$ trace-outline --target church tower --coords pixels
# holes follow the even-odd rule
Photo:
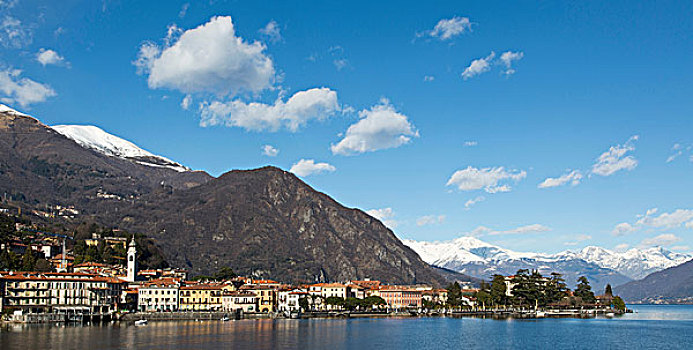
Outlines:
[[[127,282],[134,282],[136,278],[137,270],[136,247],[135,239],[134,234],[131,241],[129,244],[127,252]]]

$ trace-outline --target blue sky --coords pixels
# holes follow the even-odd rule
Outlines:
[[[693,152],[693,96],[691,57],[693,50],[693,3],[668,1],[636,4],[631,1],[541,2],[313,2],[175,1],[157,2],[113,1],[0,1],[0,97],[3,103],[33,115],[48,124],[92,124],[147,149],[213,175],[270,164],[293,170],[311,185],[348,206],[362,208],[382,217],[400,237],[421,240],[446,240],[470,234],[512,249],[552,252],[592,245],[615,249],[660,245],[687,253],[693,245]]]

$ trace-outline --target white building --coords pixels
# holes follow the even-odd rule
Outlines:
[[[230,292],[225,292],[222,296],[222,309],[225,311],[232,311],[241,310],[244,312],[257,312],[257,297],[254,292],[240,291],[234,291]]]
[[[129,245],[127,252],[127,275],[126,282],[134,282],[137,275],[137,270],[136,249],[136,245],[134,235],[133,235],[132,239]]]
[[[179,294],[180,284],[176,279],[170,278],[163,278],[147,282],[141,285],[138,291],[138,305],[139,311],[146,312],[177,311],[179,308]]]
[[[309,292],[305,289],[294,289],[292,290],[283,290],[278,292],[278,311],[283,312],[293,312],[306,311],[301,309],[299,302],[300,298],[309,298]]]

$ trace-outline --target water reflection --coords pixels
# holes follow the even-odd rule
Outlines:
[[[122,348],[137,349],[227,349],[365,349],[378,347],[403,349],[498,348],[650,348],[658,349],[684,348],[693,342],[693,306],[634,306],[638,312],[613,319],[598,318],[582,319],[507,319],[501,320],[478,318],[393,318],[359,319],[269,320],[151,322],[145,327],[117,323],[99,326],[59,326],[15,325],[3,327],[0,331],[0,349],[118,349]],[[668,320],[665,322],[652,322],[652,320]]]

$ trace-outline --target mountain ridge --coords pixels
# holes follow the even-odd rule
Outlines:
[[[586,275],[598,286],[607,284],[618,285],[643,277],[653,272],[677,265],[689,259],[689,255],[671,252],[660,247],[641,249],[634,248],[622,253],[611,251],[597,246],[588,246],[577,252],[565,251],[554,254],[548,254],[525,252],[517,252],[482,241],[474,237],[467,236],[447,241],[427,242],[423,241],[403,240],[403,242],[419,253],[422,258],[431,265],[443,267],[484,279],[494,273],[513,274],[519,268],[537,269],[545,273],[558,272],[566,274],[570,285],[580,275]]]
[[[56,218],[51,220],[69,227],[83,221],[145,234],[156,241],[172,265],[189,268],[193,274],[209,273],[223,266],[231,266],[237,273],[286,281],[328,281],[361,278],[378,278],[387,283],[432,283],[440,286],[450,279],[473,280],[467,276],[445,273],[445,277],[427,264],[379,221],[359,209],[346,208],[327,195],[315,190],[290,173],[275,167],[230,171],[215,178],[204,172],[184,171],[145,165],[131,159],[113,156],[82,145],[25,114],[6,109],[0,115],[0,193],[4,192],[9,200],[30,212],[51,205],[75,206],[80,212],[78,219]]]

